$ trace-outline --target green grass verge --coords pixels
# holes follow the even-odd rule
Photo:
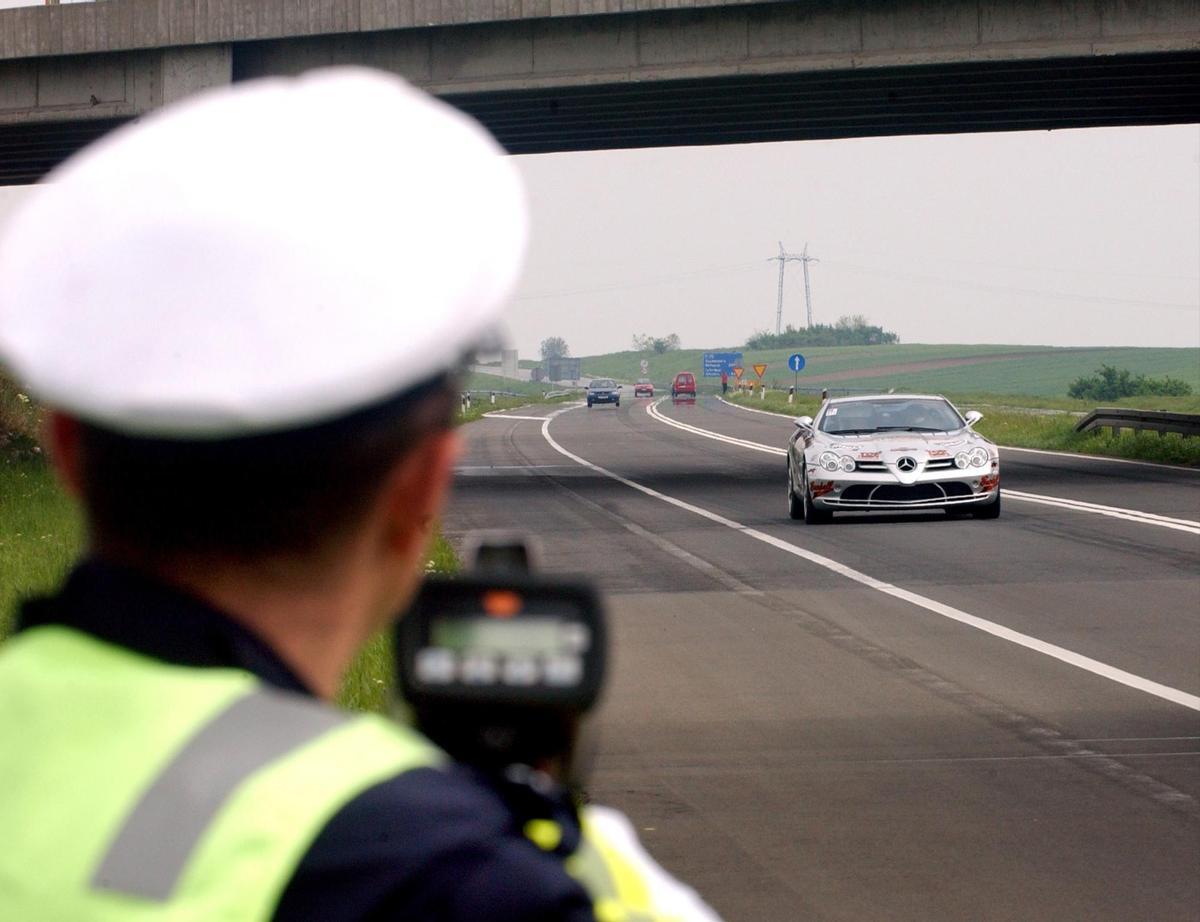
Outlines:
[[[79,554],[84,539],[82,521],[74,502],[59,488],[49,467],[41,459],[22,461],[0,462],[0,640],[11,630],[18,603],[24,598],[48,592],[58,584]]]
[[[1094,409],[1094,405],[1065,399],[1041,402],[1060,405],[1045,407],[999,407],[994,405],[995,395],[947,395],[962,410],[977,408],[985,415],[976,428],[981,434],[1002,445],[1192,466],[1200,466],[1200,438],[1186,438],[1177,434],[1135,433],[1126,431],[1116,438],[1108,429],[1084,433],[1074,432],[1078,412]],[[768,392],[766,399],[730,394],[730,401],[749,407],[791,416],[814,415],[819,406],[819,400],[805,396],[799,398],[790,406],[784,392]],[[1169,409],[1179,412],[1198,412],[1199,398],[1130,398],[1117,404],[1147,409]],[[1031,408],[1062,412],[1030,412]]]
[[[553,388],[543,382],[537,382],[518,380],[480,372],[471,372],[465,377],[464,388],[473,392],[478,391],[503,391],[520,394],[532,398],[540,398],[542,393]]]
[[[390,632],[385,632],[371,639],[363,648],[347,672],[337,700],[342,707],[353,710],[384,712],[388,710],[395,679],[395,669]],[[459,561],[453,549],[439,534],[432,543],[426,567],[427,574],[450,574],[459,571]]]
[[[24,599],[54,591],[83,550],[84,541],[82,521],[74,502],[58,487],[48,466],[41,460],[0,464],[0,643],[11,631],[18,606]],[[348,671],[338,701],[350,709],[384,711],[393,683],[393,669],[389,638],[381,634],[368,643]],[[427,565],[427,573],[452,573],[458,569],[458,560],[451,546],[438,535],[432,543]]]
[[[802,386],[822,386],[824,376],[898,364],[953,359],[969,359],[1018,353],[1017,357],[966,365],[874,376],[852,377],[829,382],[830,386],[962,393],[971,392],[1065,398],[1069,384],[1077,377],[1093,373],[1101,364],[1109,364],[1153,377],[1171,376],[1185,381],[1200,393],[1200,348],[1070,348],[1006,345],[945,345],[897,344],[884,346],[802,347],[792,349],[750,350],[743,347],[703,350],[684,350],[658,355],[630,351],[582,358],[583,376],[608,376],[631,382],[640,376],[640,361],[646,359],[655,386],[665,387],[678,371],[701,372],[703,351],[742,351],[748,376],[753,363],[768,364],[764,378],[770,386],[786,387],[794,378],[786,369],[786,358],[795,351],[805,355],[806,365],[798,380]],[[700,379],[702,385],[715,388],[717,379]]]

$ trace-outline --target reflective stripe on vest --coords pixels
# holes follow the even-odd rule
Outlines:
[[[695,892],[666,873],[643,848],[627,818],[610,808],[588,805],[580,810],[582,831],[581,844],[567,862],[567,868],[584,886],[592,896],[597,922],[720,922],[719,918],[699,897]]]
[[[632,864],[603,838],[596,826],[588,821],[589,807],[582,811],[582,836],[578,845],[565,862],[566,869],[581,885],[591,898],[597,922],[667,922],[670,917],[657,913],[650,890]],[[555,851],[564,839],[559,823],[546,819],[536,819],[525,823],[524,834],[543,851]]]
[[[44,922],[201,922],[266,922],[313,839],[343,805],[369,787],[409,769],[437,764],[444,756],[419,734],[378,717],[345,715],[308,698],[265,689],[251,676],[239,670],[176,668],[62,627],[30,628],[0,646],[0,798],[0,827],[5,833],[0,854],[0,918]]]
[[[145,793],[123,825],[92,879],[93,887],[164,901],[170,896],[200,836],[207,829],[234,789],[257,771],[309,741],[348,721],[348,715],[265,688],[258,688],[237,699],[201,729],[181,749]]]

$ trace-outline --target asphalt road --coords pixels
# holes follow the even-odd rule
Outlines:
[[[591,793],[628,813],[654,856],[696,888],[730,922],[811,919],[1200,920],[1200,530],[1177,523],[1200,520],[1200,472],[1002,450],[1003,515],[993,522],[932,515],[838,517],[831,525],[807,526],[787,519],[783,457],[672,427],[647,413],[648,400],[620,406],[560,411],[551,422],[495,417],[471,424],[444,530],[452,540],[476,528],[519,528],[540,537],[546,571],[588,574],[608,593],[615,630],[613,683],[599,720],[599,752]],[[697,405],[657,405],[665,418],[767,447],[784,447],[792,424],[704,398]],[[1104,506],[1106,510],[1046,503],[1047,499]]]

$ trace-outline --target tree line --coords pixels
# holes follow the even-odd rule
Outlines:
[[[814,324],[810,327],[796,328],[790,324],[778,334],[763,330],[757,331],[746,340],[746,347],[753,349],[784,348],[798,346],[832,346],[893,344],[900,342],[898,334],[872,323],[863,315],[845,315],[832,324]]]

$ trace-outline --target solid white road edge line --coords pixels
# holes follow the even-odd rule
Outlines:
[[[505,414],[499,411],[495,411],[482,414],[482,418],[493,419],[526,420],[524,421],[544,421],[546,417]]]
[[[1021,501],[1098,515],[1200,535],[1200,521],[1173,518],[1137,510],[1106,506],[1082,501],[1017,491],[1004,487],[1004,497]],[[647,405],[647,413],[659,422],[704,437],[734,445],[780,456],[786,456],[786,450],[725,435],[670,419],[659,412],[655,404]]]
[[[838,562],[727,518],[719,514],[652,489],[591,462],[565,449],[550,435],[549,428],[552,419],[574,407],[557,411],[546,417],[541,428],[542,436],[553,449],[580,465],[651,497],[729,528],[748,537],[810,562],[860,584],[918,607],[1112,681],[1200,712],[1200,697],[1144,678],[1011,629],[877,579]]]
[[[1107,462],[1200,474],[1200,470],[1192,467],[1131,459],[1077,453],[999,445],[1004,451],[1019,452],[1088,461]],[[790,414],[758,409],[731,402],[717,395],[716,400],[726,405],[737,409],[785,419],[795,419]]]

